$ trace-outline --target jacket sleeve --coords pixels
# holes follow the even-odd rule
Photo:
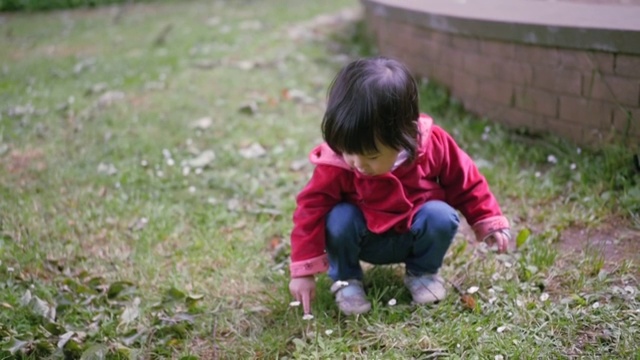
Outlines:
[[[297,206],[293,214],[293,227],[291,235],[291,261],[290,268],[292,277],[298,277],[310,275],[326,271],[328,267],[328,261],[325,251],[325,219],[328,212],[342,200],[341,184],[344,180],[344,170],[333,166],[318,165],[315,169],[311,179],[302,191],[297,196]]]
[[[473,229],[477,240],[482,241],[495,232],[502,230],[509,229],[509,223],[502,213],[498,201],[490,190],[488,183],[468,154],[462,150],[451,136],[439,127],[434,126],[431,136],[431,151],[439,163],[439,177],[440,183],[444,190],[447,203],[461,212]]]

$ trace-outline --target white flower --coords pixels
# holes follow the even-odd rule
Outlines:
[[[595,309],[597,309],[601,307],[601,304],[598,302],[596,302],[592,304],[592,308]]]
[[[194,186],[190,186],[188,189],[189,193],[195,193],[196,191],[196,187]]]
[[[574,163],[571,163],[570,166],[570,170],[575,170],[577,167],[578,166]]]
[[[302,318],[304,320],[311,320],[315,317],[311,314],[304,314]]]
[[[504,360],[504,356],[502,355],[496,355],[494,358],[494,360]]]
[[[558,160],[557,159],[554,155],[548,155],[547,160],[549,163],[556,164]]]
[[[396,305],[397,302],[395,298],[393,298],[389,300],[388,303],[389,306],[393,306]]]
[[[175,161],[171,158],[168,158],[166,161],[166,162],[168,166],[172,166],[175,165]]]
[[[188,176],[190,174],[191,168],[188,166],[184,166],[182,170],[183,177],[184,176]]]
[[[504,332],[507,328],[507,326],[502,326],[498,327],[496,331],[499,333],[500,333]]]
[[[472,286],[468,288],[467,291],[468,294],[472,294],[476,293],[479,289],[479,287],[477,286]]]
[[[142,159],[140,165],[143,167],[147,167],[148,165],[148,164],[147,160]]]
[[[534,175],[537,179],[538,178],[541,176],[541,172],[537,171],[534,173]]]
[[[292,307],[296,307],[300,306],[301,302],[300,304],[300,301],[293,301],[289,303],[289,306]]]
[[[544,301],[543,302],[548,300],[549,298],[549,294],[547,293],[542,293],[540,296],[540,301]]]
[[[326,329],[328,330],[325,330],[325,334],[327,335],[331,335],[333,332],[334,331],[330,329]]]

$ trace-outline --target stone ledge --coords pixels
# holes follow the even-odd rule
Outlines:
[[[640,6],[609,5],[559,2],[543,2],[528,0],[379,0],[361,0],[366,9],[377,16],[442,32],[475,37],[537,45],[632,54],[640,54]]]
[[[535,133],[552,133],[584,145],[597,147],[600,143],[614,141],[638,148],[640,137],[640,19],[640,6],[609,5],[545,2],[529,0],[477,0],[469,4],[456,0],[361,0],[364,4],[366,21],[381,54],[402,60],[417,76],[423,76],[447,87],[452,96],[460,100],[468,111],[514,128],[526,129]],[[597,14],[598,18],[588,19],[589,14]],[[584,27],[587,20],[591,21],[588,28]]]

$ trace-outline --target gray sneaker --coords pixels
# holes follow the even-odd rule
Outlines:
[[[405,275],[404,282],[411,294],[414,302],[418,304],[422,304],[433,303],[444,299],[446,292],[444,285],[444,279],[436,274],[426,274],[419,276],[415,276]]]
[[[331,292],[335,294],[336,302],[341,312],[342,312],[346,315],[357,314],[361,314],[367,312],[371,309],[371,303],[366,298],[362,282],[359,280],[351,279],[344,281],[336,281],[330,288]]]

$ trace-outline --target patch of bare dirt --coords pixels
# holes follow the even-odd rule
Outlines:
[[[8,155],[3,158],[0,158],[0,171],[13,175],[18,181],[18,185],[24,186],[33,181],[37,174],[45,170],[47,166],[45,160],[43,151],[35,148],[29,149],[13,149]]]
[[[628,223],[618,220],[607,223],[596,228],[572,227],[562,231],[558,245],[560,253],[569,257],[580,256],[584,253],[598,253],[602,254],[605,264],[605,268],[610,269],[620,264],[626,260],[631,261],[636,268],[640,271],[640,230],[631,228]],[[471,228],[462,218],[459,231],[465,239],[471,243],[475,243],[475,237]]]
[[[631,228],[627,225],[619,222],[605,225],[594,229],[580,228],[570,228],[563,231],[560,237],[559,250],[571,257],[572,253],[578,255],[584,252],[589,252],[601,254],[605,263],[605,267],[610,267],[618,265],[627,260],[632,262],[636,266],[640,266],[640,231]]]

